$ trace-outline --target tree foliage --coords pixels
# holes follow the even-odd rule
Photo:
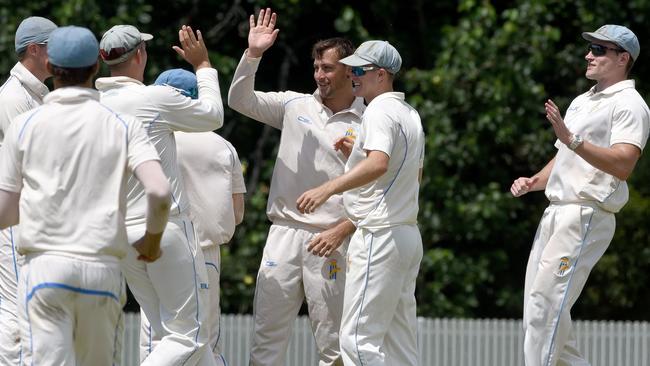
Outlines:
[[[650,69],[645,62],[650,31],[645,27],[650,1],[578,0],[493,1],[463,0],[452,2],[421,0],[402,2],[384,0],[362,3],[333,0],[276,0],[271,4],[279,16],[280,34],[275,46],[266,53],[255,82],[258,90],[296,90],[310,93],[315,87],[311,74],[310,46],[317,40],[334,36],[346,36],[358,43],[368,39],[388,39],[401,53],[405,64],[397,80],[397,89],[406,91],[408,101],[420,112],[427,137],[424,181],[421,190],[419,221],[425,248],[417,289],[420,316],[520,317],[525,266],[536,226],[547,201],[541,192],[515,199],[507,192],[513,178],[531,175],[543,167],[554,155],[554,135],[544,116],[543,102],[550,97],[563,109],[592,84],[584,77],[586,42],[579,36],[583,30],[591,31],[603,24],[623,24],[634,30],[641,41],[642,53],[633,73],[642,96],[647,94]],[[213,63],[219,71],[224,100],[236,65],[246,45],[249,15],[268,3],[256,0],[187,0],[156,2],[149,0],[117,0],[110,2],[89,0],[32,1],[0,0],[0,71],[6,76],[13,63],[13,35],[18,24],[27,15],[43,15],[62,25],[74,24],[87,26],[98,35],[114,24],[133,24],[156,37],[148,44],[149,62],[145,81],[152,81],[159,72],[170,67],[188,67],[172,51],[180,24],[189,24],[203,32]],[[642,157],[630,182],[632,192],[629,204],[617,215],[618,229],[610,248],[593,272],[574,313],[577,318],[648,319],[646,308],[650,305],[650,295],[643,290],[650,273],[649,252],[650,190],[644,183],[650,179],[649,157]],[[218,132],[233,142],[245,165],[248,191],[246,215],[232,242],[222,251],[222,307],[225,312],[251,312],[255,278],[269,224],[265,214],[266,199],[280,133],[226,109],[226,125]]]

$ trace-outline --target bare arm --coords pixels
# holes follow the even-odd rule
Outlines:
[[[152,262],[161,256],[160,247],[160,240],[167,223],[170,208],[171,194],[170,186],[159,162],[154,160],[149,160],[137,166],[134,172],[135,176],[143,185],[147,199],[147,206],[146,229],[145,235],[133,245],[141,255],[139,259],[149,262]]]
[[[641,154],[641,150],[634,145],[622,143],[613,145],[609,147],[603,147],[595,145],[586,140],[573,151],[594,167],[621,180],[627,180],[631,174]],[[547,118],[552,125],[557,138],[564,144],[569,145],[571,141],[572,134],[567,127],[558,108],[553,101],[548,100],[545,105],[547,114]]]
[[[232,194],[233,205],[235,220],[235,225],[239,225],[243,220],[243,219],[245,208],[244,194],[242,193],[234,193],[236,194]]]
[[[18,224],[19,220],[19,207],[20,193],[13,192],[7,191],[0,189],[0,229],[4,229],[11,226]]]
[[[518,197],[532,191],[537,191],[545,189],[547,183],[555,161],[555,157],[547,163],[545,167],[541,169],[538,173],[531,177],[521,177],[516,179],[511,186],[510,190],[514,197]]]
[[[367,157],[353,168],[344,174],[325,183],[318,187],[305,192],[297,199],[297,209],[303,213],[310,213],[325,202],[330,196],[347,191],[354,188],[362,186],[375,180],[382,176],[388,170],[389,157],[385,152],[374,150],[367,152]]]
[[[332,227],[316,235],[310,242],[307,249],[313,254],[323,257],[324,256],[329,257],[343,242],[347,238],[354,232],[356,228],[350,220],[344,219]]]

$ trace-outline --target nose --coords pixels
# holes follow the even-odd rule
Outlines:
[[[590,49],[586,55],[585,54],[585,59],[588,61],[590,61],[594,59],[595,59],[595,57],[592,53]]]

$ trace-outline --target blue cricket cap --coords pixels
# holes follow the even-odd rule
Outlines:
[[[158,76],[154,83],[156,85],[167,85],[175,88],[184,95],[196,100],[198,96],[197,78],[195,74],[186,70],[178,68],[179,69],[170,69],[163,72]]]
[[[94,65],[98,61],[99,51],[99,47],[97,39],[93,33],[87,28],[74,26],[60,27],[51,33],[48,43],[47,51],[50,64],[60,67],[67,68],[81,68]]]
[[[384,69],[392,74],[396,74],[401,69],[402,60],[398,51],[387,41],[374,40],[363,42],[355,51],[353,54],[338,61],[349,66],[362,66],[372,64]]]
[[[21,22],[16,31],[15,38],[15,51],[18,55],[25,50],[29,44],[43,44],[47,43],[50,35],[57,27],[57,25],[48,19],[37,16],[33,16],[25,19]]]
[[[631,30],[626,27],[618,25],[603,25],[594,32],[583,32],[582,37],[587,40],[592,42],[595,40],[605,41],[613,43],[617,45],[629,53],[636,62],[640,52],[640,44],[635,34]]]

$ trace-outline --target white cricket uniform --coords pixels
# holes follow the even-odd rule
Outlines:
[[[251,365],[275,366],[284,364],[285,354],[293,323],[303,301],[306,298],[315,339],[320,356],[320,366],[331,365],[340,357],[338,337],[345,279],[345,256],[348,239],[329,258],[316,256],[307,251],[308,244],[319,233],[345,219],[341,195],[334,195],[315,212],[308,215],[300,213],[295,206],[300,194],[342,174],[346,157],[332,148],[334,141],[346,134],[356,134],[364,107],[362,99],[358,97],[349,108],[334,114],[324,105],[317,90],[314,94],[303,94],[290,91],[265,93],[254,91],[254,78],[261,58],[249,58],[244,54],[235,72],[229,94],[229,106],[240,113],[280,130],[281,136],[268,197],[267,216],[273,223],[269,231],[257,279],[254,303],[255,332],[250,358]]]
[[[246,192],[241,165],[236,150],[229,142],[214,132],[194,133],[175,132],[178,162],[190,207],[189,216],[194,224],[198,239],[203,252],[208,274],[210,299],[209,311],[210,347],[219,366],[227,366],[226,357],[222,354],[220,326],[220,245],[230,242],[235,230],[235,216],[232,199],[232,195]],[[158,337],[152,333],[147,321],[143,323],[140,340],[141,352]]]
[[[390,157],[387,172],[374,181],[344,194],[345,209],[349,217],[357,226],[348,248],[348,263],[341,331],[341,349],[344,365],[393,365],[398,366],[417,365],[417,354],[415,285],[423,250],[417,222],[419,185],[418,181],[419,171],[423,167],[424,149],[424,135],[419,114],[404,101],[404,93],[388,92],[379,95],[370,102],[364,114],[361,128],[346,166],[346,172],[365,159],[367,151],[382,151]]]
[[[14,226],[0,231],[0,365],[18,365],[20,361],[20,350],[18,316],[16,305],[16,299],[19,271],[24,259],[16,251],[17,234],[18,226]],[[13,118],[42,104],[44,96],[49,92],[48,88],[29,71],[22,63],[18,62],[12,69],[9,77],[0,88],[0,146],[4,140],[4,136]]]
[[[615,226],[615,215],[628,201],[628,188],[625,182],[592,166],[558,140],[555,145],[558,149],[545,191],[550,204],[543,215],[536,233],[527,267],[524,297],[524,353],[527,366],[582,365],[589,364],[578,351],[572,329],[570,312],[585,284],[590,271],[605,252],[614,234]],[[650,109],[635,89],[633,80],[624,80],[598,93],[593,88],[572,101],[564,119],[569,130],[582,136],[584,140],[601,147],[607,147],[620,143],[631,144],[643,150],[647,140],[650,126]]]
[[[139,121],[127,115],[119,116],[99,103],[99,93],[91,89],[67,86],[45,96],[44,105],[15,118],[7,131],[0,161],[0,189],[20,193],[20,237],[18,249],[26,258],[20,276],[18,305],[20,310],[23,357],[36,365],[119,364],[122,326],[122,308],[126,300],[125,289],[119,263],[129,249],[124,220],[126,208],[126,185],[128,177],[140,163],[159,159]]]
[[[202,252],[196,238],[192,223],[187,216],[188,201],[183,192],[183,185],[177,162],[174,131],[203,132],[221,128],[223,121],[223,107],[220,95],[217,70],[203,67],[196,72],[199,92],[198,100],[194,100],[167,86],[146,86],[137,80],[126,77],[97,78],[96,87],[101,91],[101,102],[119,112],[133,115],[141,120],[150,139],[160,155],[163,169],[171,184],[173,201],[171,206],[169,222],[161,240],[162,257],[153,263],[148,264],[137,260],[138,252],[131,248],[122,264],[127,282],[143,313],[150,322],[152,333],[161,336],[160,342],[150,344],[140,356],[143,365],[213,365],[215,361],[208,347],[209,331],[207,327],[209,294],[207,274]],[[146,192],[133,175],[128,181],[126,222],[129,242],[133,243],[145,233]]]

